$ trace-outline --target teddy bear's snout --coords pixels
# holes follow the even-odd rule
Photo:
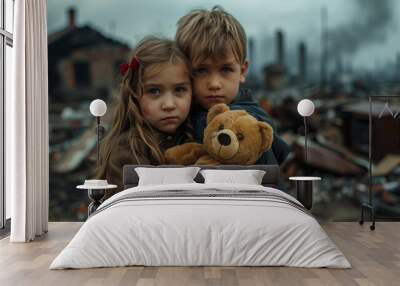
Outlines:
[[[224,129],[214,133],[210,138],[211,140],[211,147],[208,152],[213,155],[220,160],[228,160],[232,158],[239,150],[239,141],[236,137],[235,133],[229,129]]]
[[[229,135],[225,133],[220,133],[217,138],[218,138],[218,141],[221,145],[226,146],[230,145],[231,141],[231,139]]]

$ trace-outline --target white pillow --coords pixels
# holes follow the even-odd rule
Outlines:
[[[191,167],[169,168],[154,168],[138,167],[134,169],[138,175],[139,179],[138,186],[155,185],[174,184],[195,183],[194,179],[201,168],[197,167]]]
[[[206,183],[229,183],[242,184],[257,185],[261,185],[264,176],[266,172],[262,170],[225,170],[208,169],[200,171],[200,172],[204,178]]]

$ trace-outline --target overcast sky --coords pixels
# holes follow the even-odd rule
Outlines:
[[[274,32],[278,29],[282,29],[285,33],[287,61],[293,64],[296,60],[297,45],[299,41],[305,41],[310,58],[318,58],[320,53],[321,17],[322,6],[326,8],[328,15],[327,23],[330,37],[329,42],[332,57],[341,58],[345,65],[349,63],[355,68],[370,68],[381,67],[390,62],[394,63],[396,56],[400,51],[400,1],[392,0],[249,0],[223,0],[219,1],[199,0],[140,1],[134,0],[47,0],[48,29],[49,33],[62,29],[67,23],[66,9],[74,6],[77,10],[77,20],[78,26],[88,24],[106,34],[133,45],[143,37],[150,34],[162,36],[173,37],[175,32],[177,20],[183,15],[194,8],[210,8],[217,4],[222,6],[242,23],[249,37],[253,37],[255,41],[255,66],[258,70],[264,63],[273,61],[275,54]],[[318,66],[314,60],[314,66]]]

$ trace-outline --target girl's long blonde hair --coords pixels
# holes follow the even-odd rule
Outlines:
[[[129,69],[123,76],[121,84],[121,94],[117,99],[117,103],[112,126],[107,135],[102,141],[100,149],[100,161],[96,173],[96,177],[101,178],[105,178],[113,144],[117,144],[121,134],[127,131],[130,151],[138,164],[143,164],[141,158],[149,156],[149,151],[152,160],[157,164],[165,164],[165,159],[163,153],[160,148],[157,139],[154,135],[154,129],[142,116],[139,103],[143,90],[142,80],[143,80],[144,71],[150,67],[165,63],[176,63],[181,62],[185,63],[190,74],[189,64],[187,59],[177,47],[174,41],[155,37],[147,37],[140,42],[133,51],[132,58],[137,57],[140,62],[139,68],[136,70]],[[192,138],[188,130],[191,128],[187,119],[182,125],[184,129],[188,138]]]

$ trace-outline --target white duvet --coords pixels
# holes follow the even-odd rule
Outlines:
[[[106,201],[99,207],[98,212],[86,221],[72,240],[50,265],[50,269],[108,267],[134,265],[157,266],[279,266],[351,268],[350,263],[327,235],[315,219],[310,215],[286,201],[301,205],[297,200],[281,191],[261,186],[230,184],[201,184],[200,183],[157,186],[144,186],[128,189],[115,195]],[[272,195],[272,200],[248,196],[208,197],[182,196],[153,198],[123,199],[141,192],[165,192],[169,190],[191,191],[199,193],[233,191],[261,191]]]

